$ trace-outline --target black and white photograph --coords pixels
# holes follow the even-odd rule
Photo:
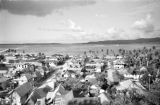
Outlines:
[[[160,105],[160,0],[0,0],[0,105]]]

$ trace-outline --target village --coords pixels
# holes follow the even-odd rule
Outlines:
[[[160,50],[154,46],[151,48],[146,48],[129,50],[121,49],[118,50],[118,54],[113,51],[115,50],[103,49],[100,51],[87,51],[80,55],[67,55],[55,54],[48,56],[43,53],[33,54],[29,54],[24,51],[20,53],[13,49],[8,49],[0,53],[0,105],[160,105]]]

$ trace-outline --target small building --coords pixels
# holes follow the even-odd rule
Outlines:
[[[0,91],[6,90],[6,87],[9,83],[9,78],[3,77],[4,76],[0,77]]]
[[[12,100],[12,105],[20,105],[24,104],[26,100],[30,94],[33,88],[32,84],[29,82],[26,83],[20,86],[15,89],[11,96],[13,101]]]
[[[18,81],[18,83],[19,85],[23,85],[24,83],[31,82],[33,78],[33,76],[32,75],[27,73],[28,74],[22,74],[20,78],[14,79],[14,80]]]
[[[114,69],[124,69],[124,66],[125,64],[123,60],[116,59],[118,60],[113,61]]]
[[[26,105],[37,105],[35,104],[41,105],[45,105],[41,103],[45,103],[45,98],[47,94],[51,89],[49,86],[45,86],[47,87],[39,88],[35,89],[31,95],[29,96],[27,101],[29,102],[25,102],[28,104]]]
[[[12,65],[15,66],[17,70],[22,70],[28,68],[28,65],[24,63],[16,63]]]
[[[92,87],[91,85],[89,91],[91,95],[96,96],[98,96],[100,88],[100,87],[96,85],[92,85]]]
[[[47,103],[49,103],[55,105],[67,105],[68,102],[74,98],[73,93],[73,91],[67,91],[63,88],[64,87],[60,85],[57,87],[56,88],[54,91],[48,93],[46,99],[47,99]]]
[[[49,66],[52,67],[56,67],[56,63],[54,62],[49,62]]]
[[[110,68],[107,72],[108,78],[107,76],[108,83],[110,83],[119,82],[121,79],[121,77],[119,73],[118,72],[118,71],[111,69]]]
[[[85,81],[91,82],[93,84],[97,84],[97,80],[95,76],[96,75],[88,75],[85,77]]]
[[[143,87],[139,81],[134,81],[130,79],[122,81],[121,81],[117,87],[116,88],[117,90],[122,91],[128,89],[126,90],[130,90],[134,89],[140,94],[144,94],[145,92],[145,88]]]
[[[85,69],[89,72],[101,72],[101,70],[102,64],[98,63],[94,63],[96,62],[92,63],[88,63],[85,65]]]
[[[14,63],[19,63],[21,61],[19,60],[14,56],[12,56],[6,55],[5,58],[7,63],[13,64]]]

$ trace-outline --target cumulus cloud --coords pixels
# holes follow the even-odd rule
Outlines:
[[[152,20],[152,18],[150,14],[149,13],[146,17],[146,18],[139,20],[138,20],[133,24],[133,28],[141,32],[146,33],[150,33],[154,31],[154,26]]]
[[[96,1],[94,0],[1,0],[0,3],[0,10],[6,10],[11,13],[13,14],[24,15],[28,15],[41,16],[45,16],[49,14],[58,9],[62,9],[68,7],[79,6],[90,5],[96,3]]]
[[[82,32],[83,31],[81,27],[76,24],[75,22],[70,19],[68,19],[68,23],[69,29],[71,29],[73,31],[78,32]]]
[[[113,27],[112,27],[108,29],[106,33],[110,39],[114,40],[121,39],[127,39],[128,38],[126,34],[125,36],[125,31],[122,29],[117,28]]]

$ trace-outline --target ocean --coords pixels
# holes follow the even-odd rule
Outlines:
[[[87,53],[89,50],[101,52],[102,48],[105,53],[107,49],[111,50],[111,49],[115,51],[116,52],[121,48],[129,50],[138,49],[145,47],[150,48],[153,46],[156,46],[157,49],[160,49],[160,44],[119,44],[121,45],[113,44],[100,45],[98,44],[40,44],[32,45],[26,44],[28,45],[23,44],[25,45],[0,45],[0,50],[2,50],[10,48],[16,49],[17,51],[21,53],[21,52],[25,51],[25,53],[33,53],[35,54],[40,52],[45,54],[46,55],[61,54],[66,55],[64,54],[75,55],[83,54],[86,50]]]

